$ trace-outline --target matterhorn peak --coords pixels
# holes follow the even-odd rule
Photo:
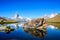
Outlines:
[[[17,11],[14,16],[14,18],[19,18],[19,15]]]

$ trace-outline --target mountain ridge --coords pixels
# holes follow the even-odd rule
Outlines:
[[[57,14],[56,16],[52,18],[46,19],[47,22],[60,22],[60,14]]]

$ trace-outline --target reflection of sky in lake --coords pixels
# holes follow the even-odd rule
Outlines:
[[[53,29],[49,28],[47,28],[47,34],[46,39],[49,40],[56,40],[60,39],[60,30]]]
[[[7,34],[4,32],[0,32],[0,40],[10,40],[8,39],[13,40],[15,39],[16,40],[41,40],[39,39],[43,40],[43,39],[34,37],[30,34],[27,33],[23,31],[22,27],[19,27],[19,28],[15,30],[9,34]],[[46,37],[44,37],[44,40],[56,40],[60,39],[60,30],[58,30],[52,29],[48,27],[47,29],[47,33]]]

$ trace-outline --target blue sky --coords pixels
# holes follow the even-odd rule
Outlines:
[[[60,0],[0,0],[0,16],[9,17],[15,16],[14,15],[16,11],[17,11],[19,15],[24,16],[22,17],[27,17],[31,18],[40,17],[47,14],[48,15],[52,14],[53,13],[60,13]]]

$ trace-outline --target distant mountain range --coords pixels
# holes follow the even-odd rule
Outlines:
[[[6,22],[16,22],[25,23],[32,20],[33,19],[27,18],[23,18],[23,17],[18,15],[17,13],[15,16],[11,18],[5,17],[0,17],[0,22],[3,22],[1,21]],[[59,14],[55,15],[55,16],[51,18],[51,15],[50,17],[46,16],[44,17],[43,15],[43,18],[45,18],[47,22],[60,22],[60,14]]]
[[[31,20],[30,18],[24,18],[18,14],[14,14],[16,15],[12,18],[9,18],[16,21],[22,24],[23,23],[25,23]]]
[[[47,22],[60,22],[60,14],[57,14],[56,16],[52,18],[46,19]]]
[[[20,16],[17,14],[15,16],[11,18],[5,17],[0,17],[0,23],[3,22],[14,22],[25,23],[31,20],[30,18],[24,18]]]
[[[0,23],[12,23],[17,21],[9,19],[8,19],[4,17],[0,17]]]

